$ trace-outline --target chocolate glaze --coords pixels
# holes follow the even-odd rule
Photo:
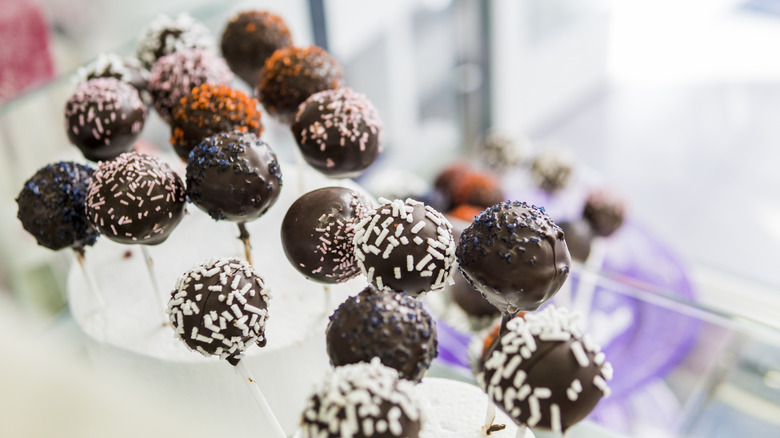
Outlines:
[[[454,283],[447,288],[454,302],[469,315],[479,318],[484,317],[497,317],[500,313],[499,309],[492,304],[477,290],[466,280],[460,272],[456,272],[453,276]]]
[[[86,215],[94,227],[111,240],[121,243],[154,245],[164,241],[181,220],[184,214],[186,201],[184,186],[178,175],[163,161],[156,157],[132,152],[128,152],[111,161],[101,162],[90,183],[86,199]]]
[[[605,189],[597,189],[589,193],[584,206],[582,216],[588,223],[595,234],[602,237],[608,237],[618,230],[625,220],[625,202],[621,196],[611,190]]]
[[[375,108],[366,97],[347,88],[320,91],[312,95],[300,106],[291,129],[302,154],[307,163],[325,175],[336,178],[355,178],[372,164],[381,151],[380,141],[382,125]]]
[[[168,312],[177,338],[181,339],[191,350],[197,351],[205,356],[218,355],[234,366],[240,361],[246,349],[254,343],[262,347],[266,344],[264,329],[268,316],[268,297],[263,280],[246,261],[235,258],[222,258],[209,260],[194,267],[179,278],[168,305]]]
[[[374,357],[379,357],[383,364],[399,371],[402,377],[415,382],[420,381],[438,353],[435,322],[419,301],[403,293],[381,291],[368,287],[356,296],[348,298],[331,316],[326,332],[327,351],[332,365],[337,366],[360,362],[368,362]]]
[[[193,88],[205,83],[213,85],[228,85],[233,78],[233,74],[223,60],[205,49],[185,49],[166,55],[157,60],[151,69],[148,88],[152,96],[155,109],[164,121],[171,123],[173,109],[178,105],[182,97],[188,95]]]
[[[353,242],[355,222],[361,220],[369,210],[374,209],[377,204],[366,195],[358,191],[340,187],[325,187],[305,194],[296,200],[289,208],[282,223],[281,232],[282,245],[287,258],[296,269],[309,279],[324,283],[340,283],[355,277],[360,271],[355,259]]]
[[[262,216],[276,201],[280,193],[282,185],[282,174],[275,154],[268,145],[253,134],[235,131],[228,133],[221,133],[207,138],[191,152],[188,161],[186,175],[187,193],[189,200],[217,220],[227,220],[237,222],[247,222]]]
[[[256,87],[260,77],[260,72],[265,62],[277,49],[285,48],[292,45],[292,39],[289,29],[281,17],[266,11],[254,10],[247,10],[234,15],[227,24],[221,39],[221,49],[224,57],[231,69],[251,87]]]
[[[172,133],[171,142],[176,152],[182,159],[186,160],[191,150],[199,144],[206,138],[218,133],[225,132],[238,131],[260,135],[263,130],[257,101],[251,98],[242,92],[223,85],[203,84],[193,88],[189,94],[180,100],[179,105],[174,108],[171,125]]]
[[[309,399],[301,420],[301,438],[341,438],[347,436],[354,438],[417,438],[421,429],[421,412],[413,393],[414,384],[398,377],[396,370],[383,366],[376,358],[369,363],[361,363],[341,366],[330,372],[323,383],[316,390]]]
[[[84,67],[78,70],[79,84],[95,78],[101,78],[112,77],[133,86],[138,92],[143,102],[148,106],[151,102],[151,97],[148,92],[149,73],[136,58],[122,58],[115,54],[111,53],[101,53],[96,60]]]
[[[535,310],[556,293],[568,276],[571,262],[563,232],[542,209],[516,201],[499,203],[487,209],[468,227],[463,231],[456,253],[460,266],[460,271],[469,282],[503,313],[513,314],[519,310]]]
[[[38,244],[53,250],[57,250],[68,247],[80,248],[94,244],[99,234],[88,221],[85,211],[85,196],[94,171],[91,167],[65,161],[47,165],[39,170],[25,183],[16,200],[18,207],[17,217],[21,222],[24,229],[34,236]]]
[[[311,95],[320,91],[337,88],[342,80],[342,67],[327,52],[317,46],[311,46],[306,48],[294,47],[283,48],[276,51],[267,59],[263,68],[260,73],[260,78],[257,88],[258,99],[270,114],[285,123],[292,123],[300,105]]]
[[[146,69],[150,69],[159,58],[179,50],[198,48],[213,50],[214,41],[209,31],[204,25],[185,13],[172,18],[162,13],[143,30],[137,46],[136,55]]]
[[[66,103],[64,112],[66,130],[70,141],[79,148],[86,158],[93,161],[108,160],[132,149],[133,143],[141,132],[147,115],[146,107],[140,98],[137,90],[130,85],[114,78],[96,78],[80,84]]]
[[[612,378],[612,369],[597,345],[575,327],[576,315],[569,315],[566,310],[549,306],[540,312],[513,319],[507,323],[506,331],[493,346],[484,363],[483,372],[477,376],[478,382],[498,406],[518,424],[553,432],[563,432],[587,416],[602,397],[610,395],[606,382]]]
[[[406,202],[399,200],[390,201],[384,200],[382,205],[372,212],[355,226],[355,254],[362,272],[368,277],[368,281],[380,289],[406,292],[415,297],[426,292],[442,290],[451,277],[456,267],[454,250],[455,246],[451,232],[451,224],[443,215],[432,208],[408,198]]]
[[[589,255],[593,238],[593,233],[588,223],[583,220],[570,221],[557,223],[563,231],[565,235],[565,239],[572,258],[581,262],[586,261]]]

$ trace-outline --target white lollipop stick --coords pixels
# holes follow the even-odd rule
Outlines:
[[[239,361],[235,367],[235,368],[246,384],[253,396],[253,397],[260,408],[265,418],[269,420],[271,432],[270,436],[277,438],[286,438],[286,435],[258,386],[255,380],[246,366],[243,361]]]
[[[517,430],[516,437],[517,438],[524,438],[526,434],[527,428],[527,426],[523,424],[524,425],[519,425]]]
[[[324,298],[324,310],[323,310],[326,316],[328,315],[329,311],[331,308],[332,301],[332,297],[330,285],[326,284],[323,284]]]
[[[163,325],[167,324],[168,320],[167,316],[165,314],[165,310],[167,306],[163,299],[161,291],[156,277],[152,258],[146,245],[140,245],[143,256],[151,282],[153,293],[159,309],[163,312]]]
[[[593,240],[590,253],[585,263],[585,269],[582,273],[573,299],[572,308],[581,313],[581,326],[584,331],[588,327],[589,317],[598,280],[597,273],[602,267],[606,254],[606,247],[605,242],[602,237],[598,237]]]
[[[482,429],[483,433],[487,434],[492,426],[496,417],[496,405],[489,396],[487,399],[487,407],[485,420],[485,424]]]
[[[307,165],[299,148],[297,146],[295,149],[296,163],[297,173],[298,173],[297,177],[298,189],[299,197],[306,193],[305,188],[305,180],[304,176],[307,166]]]
[[[244,253],[246,261],[252,266],[252,259],[250,237],[248,230],[247,230],[244,222],[239,222],[238,226],[240,234],[239,235],[239,239],[243,242],[244,248]]]
[[[97,286],[97,282],[89,269],[87,268],[85,260],[84,250],[73,248],[76,255],[77,261],[80,266],[88,287],[96,302],[100,311],[105,313],[106,306],[105,301],[100,291]]]
[[[554,301],[557,307],[571,308],[572,302],[572,292],[571,281],[566,280],[554,297]]]

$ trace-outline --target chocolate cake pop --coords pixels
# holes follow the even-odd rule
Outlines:
[[[156,157],[129,152],[123,154],[111,161],[101,162],[90,183],[86,199],[86,214],[93,226],[108,238],[119,243],[155,245],[164,241],[182,218],[185,210],[185,193],[182,181],[165,162]]]
[[[203,84],[192,89],[173,110],[173,119],[171,123],[172,133],[171,142],[176,152],[181,158],[186,160],[191,150],[206,138],[221,132],[238,131],[260,135],[263,130],[257,101],[251,98],[240,91],[221,85]]]
[[[520,310],[535,310],[556,293],[568,276],[571,262],[563,232],[542,209],[516,201],[499,203],[487,209],[462,233],[456,252],[461,272],[467,280],[504,314],[513,314]]]
[[[285,123],[291,123],[297,112],[300,104],[313,94],[324,90],[337,88],[342,80],[342,67],[327,52],[317,46],[312,46],[305,48],[295,47],[283,48],[276,51],[265,61],[265,65],[261,71],[257,89],[258,98],[270,115],[278,118]]]
[[[40,169],[25,183],[16,200],[18,207],[17,217],[21,222],[24,229],[34,236],[38,244],[52,250],[58,250],[69,247],[77,249],[93,245],[99,234],[88,221],[85,211],[85,198],[94,170],[90,167],[71,162],[61,162],[50,164]]]
[[[221,46],[222,54],[232,70],[251,87],[256,87],[260,77],[260,72],[265,62],[277,49],[285,48],[292,45],[292,37],[284,20],[279,16],[266,11],[254,10],[240,12],[231,17],[224,30],[221,40]]]
[[[282,223],[281,232],[282,246],[289,261],[297,270],[309,279],[323,283],[340,283],[355,277],[360,271],[355,259],[353,242],[355,222],[359,221],[375,206],[375,202],[362,192],[340,187],[325,187],[306,193],[295,201],[288,210]]]
[[[325,175],[336,178],[353,178],[359,175],[372,164],[381,151],[380,141],[382,125],[375,108],[366,97],[347,88],[339,88],[332,90],[326,90],[310,95],[299,108],[291,129],[302,154],[307,163]]]
[[[530,171],[532,179],[536,182],[537,186],[546,192],[553,193],[561,189],[567,185],[573,172],[573,160],[570,155],[562,151],[554,150],[547,150],[539,153],[532,162]]]
[[[355,225],[355,253],[359,267],[370,283],[383,290],[405,291],[415,297],[427,292],[442,290],[456,268],[455,257],[455,246],[451,232],[451,224],[442,214],[420,202],[411,199],[390,201],[383,199],[380,206]]]
[[[181,14],[173,18],[166,15],[160,15],[143,30],[137,46],[136,55],[146,69],[150,69],[155,62],[161,57],[180,50],[199,48],[213,50],[214,41],[208,29],[201,23],[197,21],[187,14]]]
[[[587,260],[591,250],[591,245],[594,237],[593,232],[587,222],[581,219],[579,220],[562,222],[557,223],[564,233],[567,246],[573,259],[583,262]]]
[[[233,365],[237,365],[247,348],[253,344],[264,346],[266,342],[265,333],[265,325],[268,318],[268,304],[269,296],[263,280],[247,262],[234,258],[218,258],[207,261],[195,266],[178,279],[168,305],[168,312],[177,337],[183,341],[191,350],[197,351],[206,356],[216,355]]]
[[[507,323],[507,329],[493,348],[484,364],[484,374],[478,375],[478,381],[492,400],[518,424],[554,432],[563,432],[587,416],[602,397],[610,395],[606,382],[612,378],[612,368],[598,348],[587,335],[583,336],[575,324],[577,315],[571,315],[565,310],[549,306],[539,312],[526,314],[524,319],[516,318]]]
[[[615,192],[607,189],[597,189],[589,192],[584,206],[582,215],[597,236],[608,237],[618,230],[623,223],[625,218],[625,202],[622,197]]]
[[[396,371],[383,365],[377,360],[373,360],[369,363],[360,363],[338,367],[332,371],[309,399],[302,415],[301,426],[302,438],[418,438],[421,427],[421,412],[413,392],[414,384],[399,377]]]
[[[495,176],[487,173],[474,170],[470,170],[452,181],[449,187],[449,196],[454,206],[465,205],[472,205],[483,209],[505,200],[504,194],[499,181]]]
[[[76,89],[65,105],[65,126],[70,141],[79,148],[86,158],[93,161],[113,159],[121,153],[129,151],[143,127],[146,117],[146,108],[135,88],[115,78],[97,78],[78,85]]]
[[[170,123],[172,116],[172,111],[179,103],[181,98],[189,94],[193,87],[206,83],[213,85],[228,85],[233,78],[233,74],[228,67],[223,59],[204,49],[187,49],[178,51],[162,57],[156,61],[151,69],[148,88],[152,96],[155,109],[164,121]]]
[[[419,301],[404,293],[380,291],[370,286],[356,296],[348,298],[331,316],[326,332],[327,351],[332,365],[337,366],[359,362],[367,362],[377,356],[383,364],[399,371],[402,377],[415,382],[420,381],[438,353],[435,322]]]
[[[497,317],[500,313],[499,309],[492,304],[464,278],[461,273],[457,272],[453,275],[453,284],[447,288],[454,302],[467,314],[476,318]]]
[[[147,89],[149,78],[149,73],[136,58],[123,58],[113,53],[101,53],[96,60],[85,66],[78,69],[77,73],[79,84],[97,78],[102,78],[111,77],[132,85],[138,92],[141,98],[147,105],[151,103],[151,98],[148,93]]]
[[[216,220],[227,220],[237,222],[247,222],[262,216],[274,203],[280,194],[282,183],[282,175],[276,156],[269,146],[254,134],[235,131],[215,134],[203,140],[190,154],[187,164],[186,177],[188,199]]]
[[[480,161],[489,168],[497,171],[501,171],[509,169],[519,165],[528,157],[531,148],[529,139],[523,138],[514,138],[491,131],[477,147],[477,151]]]

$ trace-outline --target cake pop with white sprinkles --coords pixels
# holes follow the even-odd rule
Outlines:
[[[391,201],[380,198],[380,206],[355,225],[354,247],[358,265],[368,281],[380,289],[406,292],[415,297],[428,292],[442,290],[449,281],[456,267],[454,242],[449,221],[439,212],[431,207],[412,199]]]
[[[78,147],[86,158],[93,161],[113,159],[122,153],[131,150],[134,142],[143,128],[147,114],[146,106],[140,99],[138,91],[132,86],[115,78],[109,77],[93,79],[78,85],[73,94],[66,103],[64,111],[66,131],[71,142]]]
[[[307,163],[327,176],[337,178],[353,178],[359,175],[374,162],[381,150],[380,141],[382,129],[382,123],[375,108],[366,97],[347,88],[337,88],[316,93],[307,98],[300,106],[291,129],[302,154]]]
[[[541,208],[516,201],[499,203],[483,211],[461,235],[456,252],[460,271],[468,281],[505,315],[511,315],[520,310],[534,311],[556,293],[568,277],[571,259],[564,237],[564,233]]]
[[[309,398],[301,420],[301,438],[418,438],[421,427],[421,411],[413,392],[414,384],[399,377],[396,371],[381,364],[379,360],[375,359],[368,363],[360,363],[338,367],[329,373],[325,380]]]
[[[301,273],[311,280],[329,284],[344,282],[357,276],[360,272],[355,259],[353,242],[354,234],[354,224],[365,216],[377,204],[365,194],[356,190],[340,187],[324,187],[307,193],[296,200],[289,208],[282,222],[281,235],[283,249],[290,263]]]
[[[507,323],[505,332],[487,355],[482,373],[477,376],[477,380],[492,400],[518,424],[549,431],[561,433],[584,418],[593,410],[600,399],[609,395],[610,391],[606,382],[612,378],[612,368],[598,346],[588,336],[581,333],[576,324],[579,314],[571,314],[565,309],[558,309],[551,305],[538,312],[525,314],[524,318],[515,318]]]
[[[145,68],[150,69],[155,62],[160,58],[176,51],[197,48],[207,49],[213,51],[215,42],[209,30],[204,25],[185,13],[172,18],[166,15],[162,14],[144,28],[138,43],[136,51],[136,56],[143,64]]]
[[[112,77],[131,85],[138,91],[141,98],[147,105],[151,103],[151,96],[149,96],[147,90],[149,78],[149,73],[136,58],[124,58],[112,53],[101,53],[94,61],[83,67],[77,69],[78,84],[97,78],[101,78]]]
[[[86,204],[87,217],[95,228],[108,238],[119,243],[155,245],[163,242],[181,220],[184,214],[186,200],[184,186],[179,176],[163,161],[156,157],[128,151],[111,161],[101,162],[94,174],[87,193]]]
[[[247,262],[236,258],[217,258],[198,264],[179,278],[168,304],[168,312],[177,337],[183,341],[191,350],[197,351],[206,356],[218,356],[235,366],[241,359],[246,349],[254,344],[265,346],[265,327],[268,317],[269,294],[263,280]]]
[[[18,217],[24,229],[34,236],[38,244],[52,250],[58,250],[69,247],[79,250],[94,244],[99,234],[88,221],[85,211],[85,199],[88,187],[94,171],[92,168],[76,163],[64,161],[47,165],[39,170],[25,183],[16,200],[18,207]]]
[[[347,299],[331,316],[326,332],[327,351],[332,365],[337,366],[353,363],[369,361],[377,356],[383,364],[399,371],[404,378],[416,382],[420,381],[438,354],[436,323],[420,301],[404,293],[380,291],[370,286],[360,293]]]

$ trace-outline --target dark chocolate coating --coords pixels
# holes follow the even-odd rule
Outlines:
[[[18,207],[17,217],[21,222],[24,229],[34,236],[38,244],[52,250],[57,250],[68,247],[80,248],[93,245],[99,234],[88,221],[85,211],[85,198],[94,170],[90,167],[71,162],[64,161],[45,166],[37,171],[31,178],[26,181],[16,200]]]
[[[119,243],[156,245],[163,242],[183,218],[186,201],[184,186],[178,175],[163,161],[157,157],[130,152],[121,155],[112,161],[101,162],[91,181],[86,199],[86,214],[92,225],[108,238]]]
[[[168,313],[177,337],[183,341],[190,349],[197,351],[206,356],[217,355],[234,365],[239,362],[245,350],[254,343],[263,348],[266,342],[264,330],[268,315],[268,301],[263,280],[246,261],[235,258],[223,258],[210,260],[196,266],[179,278],[168,305]]]
[[[456,253],[464,277],[503,313],[515,314],[518,310],[535,310],[557,292],[568,276],[571,260],[562,231],[543,210],[525,203],[516,201],[499,203],[487,209],[468,227],[463,231]]]
[[[76,89],[65,105],[65,126],[70,141],[79,148],[86,158],[93,161],[109,160],[132,149],[133,143],[141,132],[147,115],[146,107],[140,98],[137,90],[130,85],[114,78],[97,78],[78,85]]]
[[[281,17],[266,11],[251,10],[238,13],[231,18],[224,29],[221,40],[221,48],[223,56],[232,70],[252,88],[256,87],[260,79],[260,72],[265,62],[276,50],[292,46],[292,39],[289,29]]]
[[[291,129],[302,154],[307,163],[325,175],[335,178],[353,178],[359,175],[374,162],[381,150],[380,143],[382,124],[375,108],[366,97],[347,88],[339,88],[334,90],[327,90],[316,93],[307,98],[298,111]]]
[[[268,145],[253,134],[235,131],[228,133],[221,133],[207,138],[191,152],[188,161],[186,175],[187,193],[189,200],[217,220],[227,220],[237,222],[247,222],[261,217],[276,201],[282,188],[282,174],[275,154]]]
[[[207,83],[213,85],[228,85],[233,78],[233,74],[223,60],[205,49],[188,49],[174,52],[157,60],[151,69],[148,88],[152,96],[155,110],[167,124],[171,122],[173,109],[178,105],[182,97],[187,96],[194,87]]]
[[[599,189],[593,191],[588,195],[583,210],[582,216],[588,223],[595,234],[602,237],[608,237],[618,230],[625,220],[625,201],[616,193],[606,189]]]
[[[257,88],[258,99],[270,114],[285,123],[292,123],[300,104],[313,94],[324,90],[337,88],[342,80],[343,71],[337,61],[321,48],[314,46],[305,48],[295,47],[283,48],[276,51],[267,59],[263,68],[260,73],[260,78]]]
[[[281,238],[284,251],[292,266],[309,279],[323,283],[340,283],[355,277],[360,271],[355,259],[353,242],[355,222],[361,220],[376,203],[361,192],[341,187],[325,187],[306,193],[295,201],[286,212],[281,229]]]
[[[414,383],[399,378],[397,371],[384,366],[375,358],[369,363],[363,363],[341,366],[333,370],[326,379],[309,398],[301,419],[301,438],[342,438],[346,436],[353,438],[418,438],[421,428],[421,412],[414,395]]]
[[[143,102],[148,106],[151,102],[151,97],[148,92],[149,73],[136,58],[122,58],[117,55],[110,53],[105,54],[101,54],[96,60],[85,67],[79,70],[80,82],[85,82],[92,79],[112,77],[133,86],[138,92]]]
[[[206,138],[218,133],[236,131],[255,134],[259,136],[263,130],[257,101],[251,98],[242,92],[223,85],[203,84],[192,89],[190,93],[181,100],[178,106],[174,108],[171,126],[172,131],[171,142],[175,151],[182,159],[187,160],[190,152]]]
[[[479,317],[492,317],[500,315],[499,309],[492,304],[477,290],[466,280],[460,272],[456,272],[453,276],[454,284],[448,286],[447,290],[449,291],[454,302],[470,316]]]
[[[572,258],[581,262],[586,261],[589,255],[593,238],[593,233],[588,223],[582,220],[562,222],[556,224],[563,230],[568,249]]]
[[[605,382],[611,379],[612,369],[598,347],[576,330],[565,329],[574,323],[564,309],[546,309],[542,312],[559,312],[549,320],[564,321],[563,328],[555,322],[541,330],[530,314],[523,319],[515,318],[507,324],[507,330],[493,346],[485,361],[482,375],[478,376],[478,381],[497,405],[519,425],[524,424],[530,427],[553,432],[563,432],[584,418],[593,410],[600,399],[610,393]],[[533,338],[533,344],[526,341],[528,337]],[[537,326],[531,329],[519,327]],[[547,316],[541,312],[539,316]]]
[[[199,48],[213,50],[214,42],[209,30],[201,23],[197,21],[187,14],[180,14],[173,18],[163,15],[159,16],[144,29],[138,43],[136,55],[146,69],[150,69],[159,58],[179,50]]]
[[[455,269],[454,243],[451,232],[451,226],[444,216],[432,208],[414,200],[396,200],[382,205],[355,226],[355,252],[361,272],[368,277],[368,281],[380,289],[406,292],[415,297],[427,292],[443,290]]]
[[[369,286],[357,295],[349,298],[332,314],[326,332],[327,351],[332,365],[337,366],[360,362],[368,362],[374,357],[378,357],[384,365],[398,370],[404,378],[418,383],[438,354],[435,322],[419,301],[403,293],[380,291]]]

